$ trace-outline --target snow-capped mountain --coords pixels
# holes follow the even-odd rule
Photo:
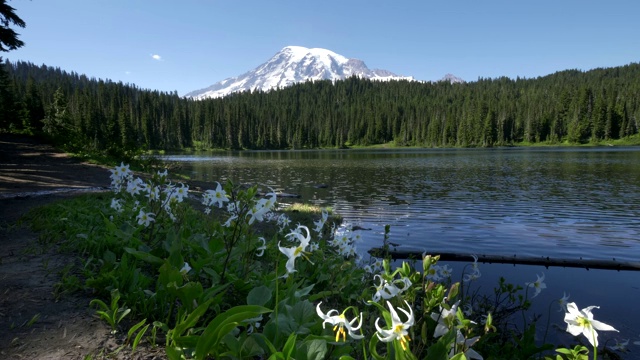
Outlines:
[[[326,49],[316,48],[311,49],[298,46],[287,46],[277,53],[269,60],[255,69],[236,77],[225,79],[206,88],[190,92],[184,96],[198,100],[202,99],[222,97],[232,93],[249,90],[253,91],[257,90],[266,91],[273,89],[286,87],[301,82],[309,80],[341,80],[355,75],[364,78],[383,81],[394,80],[414,80],[413,77],[399,76],[387,70],[369,69],[362,60],[350,59]]]
[[[443,81],[450,82],[451,84],[460,83],[465,83],[465,80],[462,79],[452,74],[448,73],[439,81]]]

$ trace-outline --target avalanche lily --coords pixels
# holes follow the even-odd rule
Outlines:
[[[223,208],[222,207],[224,203],[230,201],[226,193],[226,192],[218,182],[215,190],[208,190],[204,193],[203,198],[204,196],[203,203],[204,205],[211,206],[215,203],[217,203],[219,208]]]
[[[390,282],[385,279],[380,275],[374,275],[374,281],[376,278],[380,279],[380,285],[375,285],[376,291],[373,297],[373,301],[378,302],[381,298],[386,300],[392,298],[408,289],[412,284],[408,278],[404,277]],[[396,283],[402,284],[400,288],[396,284]]]
[[[256,250],[256,256],[259,257],[263,256],[264,252],[266,249],[266,241],[264,237],[259,237],[258,239],[262,244],[262,246],[258,247]]]
[[[541,291],[547,287],[545,283],[544,282],[545,276],[543,272],[542,276],[538,276],[536,273],[537,279],[535,282],[529,282],[525,283],[526,286],[531,287],[535,289],[535,294],[531,297],[533,298],[539,295]]]
[[[280,251],[288,257],[288,259],[286,263],[287,275],[296,271],[295,268],[295,258],[302,256],[309,260],[306,255],[306,249],[311,239],[309,229],[305,226],[299,225],[297,229],[288,234],[287,237],[294,237],[300,240],[300,244],[297,246],[286,248],[280,246],[280,243],[278,243],[278,247]],[[300,229],[304,229],[307,235],[305,236],[298,232]]]
[[[154,216],[156,215],[155,214],[151,212],[147,213],[142,209],[140,209],[140,211],[136,218],[138,222],[139,225],[143,225],[147,228],[150,224],[150,223],[155,221]]]
[[[567,312],[567,308],[568,300],[570,296],[570,294],[566,294],[566,292],[563,292],[563,297],[557,300],[560,306],[560,309],[557,311],[560,312],[562,311]]]
[[[447,333],[454,325],[456,320],[456,315],[457,311],[460,301],[457,301],[450,309],[446,309],[440,306],[440,313],[431,313],[430,316],[434,321],[438,321],[435,329],[434,336],[436,338],[440,337]]]
[[[406,300],[404,300],[409,310],[409,312],[401,308],[397,308],[406,315],[408,321],[402,322],[397,313],[389,301],[387,301],[387,306],[389,307],[392,321],[390,329],[385,330],[380,327],[378,323],[381,318],[376,318],[375,326],[377,330],[376,334],[381,341],[386,342],[390,342],[394,340],[399,340],[403,350],[407,350],[407,346],[410,339],[408,335],[408,330],[414,323],[414,317],[412,309]]]
[[[607,331],[619,331],[609,325],[593,319],[593,315],[590,311],[594,308],[599,308],[599,306],[590,306],[579,311],[575,302],[567,303],[567,313],[565,313],[564,321],[567,323],[567,332],[568,332],[575,336],[583,334],[595,349],[598,345],[598,335],[596,330]]]
[[[616,344],[612,346],[609,346],[610,349],[616,351],[622,352],[626,352],[628,351],[627,347],[629,343],[629,339],[626,340],[622,342],[619,342],[617,339],[615,340]]]
[[[192,268],[190,266],[186,261],[180,271],[181,273],[186,275]]]
[[[455,355],[456,351],[456,347],[463,353],[466,359],[470,359],[483,360],[483,357],[470,347],[478,341],[480,337],[478,336],[468,339],[466,339],[462,333],[458,329],[456,336],[456,342],[452,346],[449,356],[451,358]]]
[[[353,326],[358,319],[357,317],[350,321],[347,320],[345,314],[348,308],[340,314],[334,309],[329,310],[325,315],[320,308],[321,302],[316,307],[316,311],[319,317],[323,319],[323,329],[326,323],[334,326],[333,329],[336,333],[335,341],[338,342],[341,337],[345,342],[347,331],[351,338],[358,340],[364,338],[364,336],[360,334],[356,334],[355,331],[360,329],[362,322],[362,314],[360,314],[360,320],[357,326]]]

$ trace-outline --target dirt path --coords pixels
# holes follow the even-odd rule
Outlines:
[[[89,308],[90,294],[56,294],[56,285],[61,281],[60,271],[69,263],[78,260],[65,255],[58,254],[52,249],[44,250],[37,244],[37,234],[18,224],[20,217],[32,208],[85,191],[96,191],[107,189],[109,184],[109,172],[106,168],[78,161],[33,138],[0,134],[0,359],[84,359],[89,353],[95,359],[99,353],[113,351],[115,344],[107,326],[93,315],[94,311]],[[157,358],[151,354],[138,352],[136,358]],[[122,354],[112,358],[130,358]]]

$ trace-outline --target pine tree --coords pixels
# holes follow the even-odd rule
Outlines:
[[[15,14],[15,9],[7,4],[5,0],[0,0],[0,51],[7,52],[7,51],[14,50],[23,46],[25,43],[18,39],[18,35],[14,30],[10,28],[12,24],[19,27],[24,28],[26,25],[22,19]]]

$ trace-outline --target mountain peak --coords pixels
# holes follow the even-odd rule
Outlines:
[[[327,49],[317,48],[308,48],[300,46],[286,46],[270,59],[253,70],[238,76],[223,80],[206,88],[188,93],[184,96],[198,100],[202,99],[222,97],[235,92],[250,91],[268,91],[274,89],[286,87],[294,84],[311,80],[341,80],[354,75],[358,77],[384,81],[393,80],[414,80],[413,77],[399,76],[389,71],[376,69],[370,70],[363,61],[356,59],[350,59]]]
[[[466,83],[466,81],[450,73],[447,73],[440,81],[450,82],[451,84],[462,83]]]

